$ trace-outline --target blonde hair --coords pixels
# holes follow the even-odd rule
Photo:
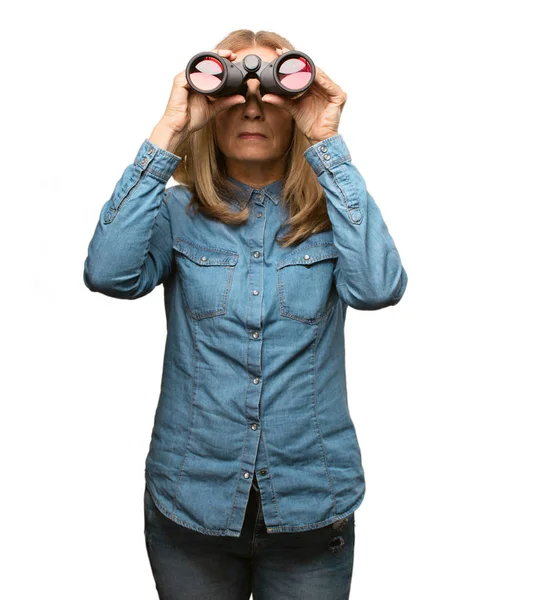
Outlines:
[[[228,179],[224,157],[215,142],[212,120],[207,125],[192,134],[176,147],[175,153],[182,158],[172,177],[178,182],[188,187],[192,194],[189,208],[193,207],[202,214],[230,225],[237,225],[247,222],[251,208],[247,206],[237,212],[222,198],[235,194],[235,187]],[[281,203],[287,210],[289,216],[285,224],[289,226],[288,232],[276,240],[284,247],[303,241],[312,234],[331,229],[331,224],[328,216],[324,191],[318,181],[317,176],[303,155],[310,145],[309,139],[294,125],[294,132],[286,156],[286,168],[283,183]],[[289,49],[295,49],[287,39],[275,33],[267,31],[254,32],[246,29],[232,31],[214,47],[232,50],[237,52],[245,48],[259,46],[275,49],[283,46]]]

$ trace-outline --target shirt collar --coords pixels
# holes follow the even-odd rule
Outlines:
[[[241,202],[248,204],[254,192],[260,192],[271,199],[275,205],[279,204],[282,195],[283,185],[283,180],[281,179],[275,181],[262,188],[255,188],[229,176],[226,178],[231,182],[237,185]],[[227,199],[233,204],[240,207],[239,199],[232,197]]]

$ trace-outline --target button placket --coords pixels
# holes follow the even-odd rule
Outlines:
[[[247,424],[253,432],[260,433],[259,408],[262,388],[261,365],[262,341],[262,303],[264,284],[264,263],[263,259],[265,220],[267,209],[263,192],[257,190],[252,193],[252,201],[259,207],[247,224],[249,231],[249,245],[251,257],[248,263],[250,269],[247,282],[249,287],[248,294],[248,305],[246,309],[247,319],[245,325],[248,331],[248,347],[246,351],[248,380],[245,395],[246,402],[245,411]],[[247,444],[245,451],[246,459],[243,463],[243,468],[247,469],[243,476],[245,480],[250,479],[256,465],[259,438],[254,435],[246,436]]]

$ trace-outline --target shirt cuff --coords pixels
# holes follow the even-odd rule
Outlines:
[[[151,142],[146,138],[139,149],[135,158],[134,163],[138,168],[151,174],[163,182],[167,182],[170,178],[181,160],[180,157],[162,148]]]
[[[318,176],[324,171],[331,169],[345,162],[351,162],[351,158],[349,150],[343,139],[342,134],[338,134],[319,142],[311,146],[304,152],[304,156]]]

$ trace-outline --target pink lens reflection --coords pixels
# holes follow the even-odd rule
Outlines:
[[[212,57],[206,57],[193,66],[190,73],[190,82],[196,87],[202,91],[207,92],[212,90],[218,87],[222,79],[224,67],[221,62]]]
[[[298,90],[303,88],[308,85],[312,78],[312,71],[311,66],[303,57],[297,57],[295,58],[291,58],[281,63],[278,70],[278,76],[281,83],[287,88],[291,90]]]

